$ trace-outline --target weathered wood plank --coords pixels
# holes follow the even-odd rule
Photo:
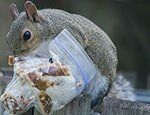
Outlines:
[[[150,105],[148,104],[146,104],[138,102],[134,102],[128,101],[117,99],[108,98],[104,98],[103,109],[102,115],[150,115]]]
[[[149,90],[137,89],[139,90],[135,90],[134,92],[136,96],[136,101],[141,102],[142,102],[150,104],[150,90]]]

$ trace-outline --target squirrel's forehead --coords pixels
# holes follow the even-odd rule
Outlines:
[[[20,16],[12,22],[9,32],[7,34],[7,40],[11,41],[13,39],[11,38],[19,39],[20,32],[23,30],[21,29],[25,27],[23,27],[25,22],[25,17],[21,15],[22,16]]]
[[[18,18],[13,21],[11,26],[12,30],[15,28],[21,28],[23,26],[27,19],[25,15],[25,13],[21,13],[21,14],[18,15],[20,16],[16,17]]]

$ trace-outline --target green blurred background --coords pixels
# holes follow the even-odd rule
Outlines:
[[[86,17],[92,21],[96,24],[108,34],[113,42],[117,48],[118,52],[118,60],[119,58],[118,71],[119,73],[123,73],[128,76],[128,77],[134,84],[135,88],[150,88],[150,77],[149,73],[150,67],[150,0],[31,0],[36,4],[39,9],[48,8],[53,8],[65,10],[71,13],[74,13],[82,15]],[[0,56],[0,67],[7,67],[7,56],[2,53],[8,51],[8,49],[5,38],[11,24],[11,18],[9,12],[9,5],[12,3],[16,3],[21,13],[24,9],[23,5],[26,0],[0,0]]]

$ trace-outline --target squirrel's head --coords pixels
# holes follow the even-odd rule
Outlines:
[[[10,49],[15,56],[23,55],[25,54],[29,54],[30,52],[34,52],[34,51],[45,38],[43,37],[49,36],[46,34],[51,33],[46,31],[51,31],[51,28],[47,26],[49,22],[47,17],[42,15],[37,9],[35,5],[32,2],[28,1],[27,1],[24,6],[25,12],[19,13],[16,5],[15,4],[11,4],[10,7],[10,11],[13,21],[10,29],[7,35],[7,42],[9,46]]]

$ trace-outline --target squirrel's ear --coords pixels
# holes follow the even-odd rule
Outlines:
[[[25,5],[24,5],[27,17],[29,19],[33,21],[34,21],[38,22],[40,18],[38,15],[36,5],[35,7],[35,3],[34,5],[31,1],[26,1]]]
[[[10,11],[11,17],[12,15],[13,20],[17,18],[19,14],[17,7],[15,4],[11,4],[9,9]]]

